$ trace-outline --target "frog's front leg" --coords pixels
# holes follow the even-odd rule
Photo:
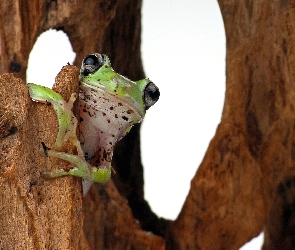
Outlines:
[[[69,102],[66,102],[61,95],[49,88],[35,84],[28,84],[30,96],[33,100],[38,101],[44,103],[51,103],[58,117],[59,129],[53,150],[58,151],[62,151],[64,143],[69,140],[72,144],[76,146],[79,156],[84,159],[84,155],[78,139],[76,133],[77,126],[78,122],[72,111],[73,104],[77,97],[77,93],[73,93],[70,98]]]
[[[78,122],[72,111],[73,104],[77,97],[77,93],[73,93],[70,98],[69,102],[66,102],[62,97],[62,96],[51,89],[46,87],[34,84],[28,84],[29,92],[30,96],[33,100],[38,101],[44,103],[48,103],[52,104],[54,109],[56,112],[58,120],[59,128],[56,140],[54,146],[53,150],[48,150],[44,144],[43,147],[44,151],[47,157],[48,156],[59,158],[70,162],[76,166],[72,168],[70,167],[66,170],[56,170],[51,172],[46,172],[41,176],[45,177],[50,178],[66,175],[72,175],[84,177],[90,177],[88,166],[85,160],[83,152],[79,141],[76,134],[77,126]],[[70,142],[77,147],[78,156],[62,152],[63,148],[63,144],[67,141],[71,141]]]

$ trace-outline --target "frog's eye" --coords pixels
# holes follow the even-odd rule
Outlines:
[[[80,73],[84,76],[95,73],[101,66],[103,66],[106,60],[106,56],[104,54],[100,54],[96,53],[97,54],[91,54],[87,56],[83,59],[81,68]]]
[[[158,88],[153,82],[149,82],[146,86],[144,90],[144,94],[143,99],[144,97],[144,103],[147,111],[147,109],[148,109],[158,101],[160,94],[160,92]]]

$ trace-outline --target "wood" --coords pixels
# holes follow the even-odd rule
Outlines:
[[[5,74],[0,77],[1,123],[1,139],[0,143],[1,165],[0,183],[1,203],[0,229],[1,233],[0,249],[46,249],[50,248],[61,249],[67,249],[78,246],[83,219],[82,208],[82,196],[80,192],[73,192],[73,189],[81,192],[81,182],[73,178],[68,178],[49,180],[40,179],[40,172],[50,169],[66,167],[68,163],[44,157],[40,155],[41,142],[45,142],[48,147],[53,147],[57,130],[57,120],[54,110],[49,106],[33,102],[28,95],[28,89],[25,83],[11,74]],[[69,66],[60,73],[59,78],[61,82],[57,81],[57,91],[61,90],[58,85],[74,81],[76,88],[69,89],[65,96],[78,90],[78,69],[74,66]],[[72,145],[65,148],[74,153]]]
[[[0,194],[1,199],[0,234],[0,249],[165,249],[237,249],[262,231],[265,225],[266,236],[264,249],[275,249],[277,242],[284,242],[287,248],[294,248],[290,243],[294,236],[292,220],[284,224],[286,212],[292,216],[293,212],[288,210],[293,204],[294,175],[295,115],[294,55],[295,5],[290,1],[247,1],[219,0],[227,38],[226,77],[227,77],[225,103],[221,121],[205,155],[204,159],[191,183],[191,188],[181,212],[176,220],[171,222],[159,218],[151,212],[148,203],[144,200],[142,166],[140,158],[139,126],[135,127],[129,135],[119,144],[114,156],[113,164],[118,173],[105,185],[94,185],[85,199],[82,198],[81,183],[78,178],[66,177],[48,181],[39,177],[42,170],[64,166],[64,162],[43,157],[39,153],[40,144],[42,140],[49,146],[53,145],[57,130],[56,117],[51,107],[30,101],[24,80],[29,53],[41,32],[50,28],[60,29],[67,33],[77,56],[74,64],[79,67],[83,57],[92,52],[102,52],[108,54],[116,71],[133,79],[139,79],[144,76],[140,56],[140,15],[141,1],[114,0],[86,1],[12,1],[0,1],[0,73],[14,73],[0,76]],[[78,88],[78,69],[74,66],[66,66],[57,78],[56,89],[66,98]],[[71,145],[67,145],[67,150],[75,150]],[[149,229],[160,236],[148,233]],[[275,235],[276,230],[283,233]]]

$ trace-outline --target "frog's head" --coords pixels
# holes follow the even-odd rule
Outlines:
[[[124,100],[129,105],[134,108],[135,108],[142,118],[144,115],[146,110],[156,103],[159,98],[160,94],[158,87],[152,82],[148,79],[143,79],[135,82],[128,79],[120,75],[113,70],[109,59],[106,55],[102,54],[95,53],[86,56],[83,60],[80,72],[79,80],[81,85],[88,85],[88,87],[98,90],[105,91],[118,99]]]

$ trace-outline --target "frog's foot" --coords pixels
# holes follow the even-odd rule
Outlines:
[[[66,175],[70,175],[84,178],[85,179],[90,179],[91,175],[89,169],[91,168],[89,164],[83,159],[76,155],[69,154],[64,152],[60,152],[46,148],[45,154],[49,157],[52,157],[61,159],[70,162],[72,167],[50,171],[47,171],[43,172],[41,176],[45,178],[53,178]]]
[[[282,182],[278,185],[274,201],[267,219],[265,231],[265,240],[263,249],[295,249],[295,175],[285,177]]]
[[[82,158],[77,155],[74,155],[63,152],[60,152],[46,148],[44,152],[48,157],[53,157],[61,159],[70,162],[72,167],[50,171],[43,172],[41,176],[45,178],[53,178],[66,175],[70,175],[74,176],[81,177],[85,180],[93,182],[103,183],[109,180],[111,176],[111,168],[106,166],[104,167],[93,167]]]
[[[89,190],[93,182],[104,183],[106,182],[110,179],[111,175],[111,171],[113,170],[112,166],[110,171],[108,168],[100,168],[92,167],[92,175],[91,180],[87,179],[83,179],[82,183],[83,189],[83,196],[85,196]]]

